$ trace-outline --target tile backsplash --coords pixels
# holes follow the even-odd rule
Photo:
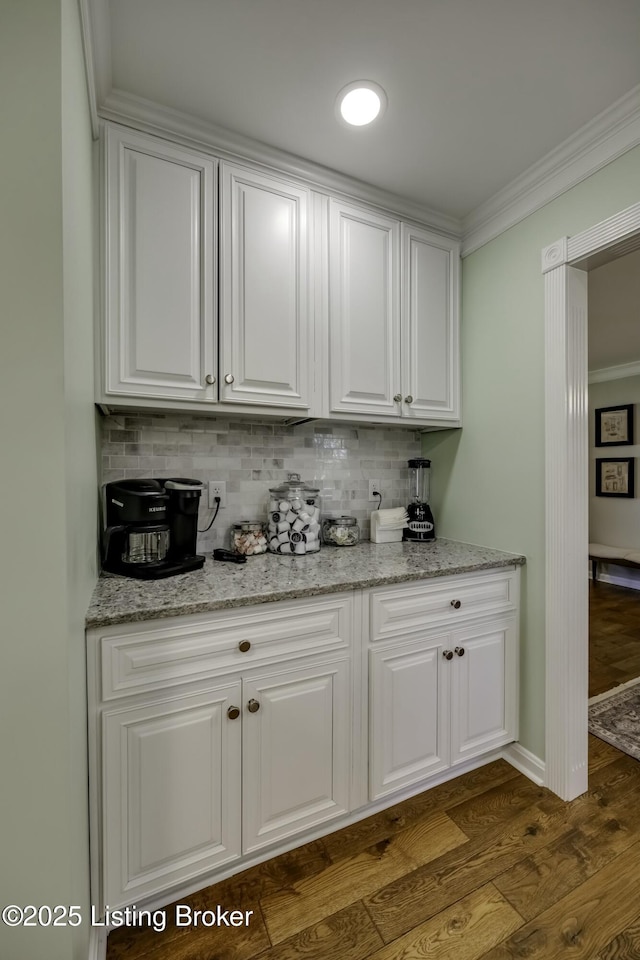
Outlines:
[[[227,508],[220,511],[211,529],[198,535],[198,551],[209,554],[214,547],[227,546],[230,525],[241,519],[266,519],[269,488],[286,481],[288,472],[298,472],[303,480],[320,489],[322,500],[322,516],[352,515],[358,519],[363,540],[369,537],[369,514],[376,504],[368,501],[368,479],[380,480],[383,507],[397,507],[408,503],[408,459],[421,455],[421,437],[417,431],[405,428],[317,421],[291,426],[266,420],[170,413],[115,413],[101,420],[102,483],[124,478],[183,476],[203,481],[216,480],[226,482]],[[204,529],[212,518],[205,491],[201,499],[198,527]]]

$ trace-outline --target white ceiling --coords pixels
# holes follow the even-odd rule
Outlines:
[[[112,87],[178,110],[349,175],[456,218],[465,217],[640,82],[640,0],[109,0]],[[384,86],[390,102],[382,120],[368,128],[348,129],[336,122],[333,103],[340,87],[356,79],[372,79]]]

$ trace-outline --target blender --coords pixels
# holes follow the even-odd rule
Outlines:
[[[409,474],[410,501],[407,507],[408,522],[403,531],[402,541],[430,542],[436,540],[434,520],[429,504],[430,486],[430,471],[431,461],[424,458],[416,458],[408,461]]]

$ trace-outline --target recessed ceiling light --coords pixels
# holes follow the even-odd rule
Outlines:
[[[387,104],[386,93],[380,85],[374,82],[366,80],[352,82],[343,88],[338,95],[336,102],[336,113],[339,119],[349,125],[358,126],[363,126],[370,123],[383,114]]]

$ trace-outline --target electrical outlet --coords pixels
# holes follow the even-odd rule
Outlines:
[[[381,493],[379,480],[371,479],[369,481],[369,493],[368,497],[369,501],[378,501],[379,497],[374,496],[374,492]]]
[[[226,508],[226,482],[213,480],[208,482],[208,502],[209,508],[216,508],[216,503],[215,498],[220,496],[220,509]]]

